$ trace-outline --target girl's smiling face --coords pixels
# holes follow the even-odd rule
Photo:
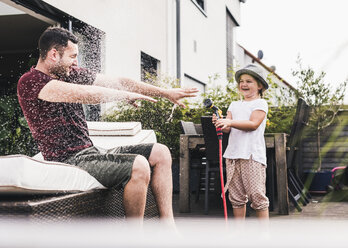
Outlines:
[[[260,98],[259,92],[262,88],[261,84],[260,86],[259,84],[255,78],[247,74],[242,74],[240,77],[238,84],[239,85],[239,89],[242,94],[243,95],[245,100],[253,100],[259,98]]]

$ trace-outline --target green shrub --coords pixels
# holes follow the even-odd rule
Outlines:
[[[163,98],[155,98],[159,101],[155,103],[144,101],[140,103],[138,108],[128,105],[120,104],[116,105],[116,110],[110,111],[102,116],[102,121],[141,121],[143,129],[150,129],[154,130],[157,138],[157,142],[164,144],[166,144],[171,151],[172,155],[177,158],[179,154],[179,136],[181,129],[179,121],[183,119],[184,112],[181,108],[174,105],[168,100]],[[167,86],[177,87],[177,81],[165,78],[161,86],[159,80],[152,81],[154,85],[163,87]]]
[[[190,107],[184,109],[176,106],[166,99],[160,98],[155,98],[159,101],[155,103],[143,101],[138,108],[122,104],[118,104],[114,110],[106,112],[102,117],[102,121],[141,121],[143,129],[151,129],[155,131],[157,137],[157,141],[168,146],[174,159],[179,159],[179,140],[181,131],[180,120],[191,121],[198,124],[202,115],[212,115],[212,111],[208,110],[204,107],[203,102],[194,103],[190,103],[186,100],[183,101]],[[228,82],[226,86],[222,86],[215,83],[218,78],[218,74],[209,78],[206,93],[202,94],[203,99],[209,98],[222,110],[224,116],[231,102],[240,99],[238,92],[237,87],[233,79]],[[284,132],[289,133],[291,128],[295,107],[280,107],[279,109],[275,108],[270,108],[268,124],[266,132]],[[178,87],[178,81],[174,79],[165,78],[161,81],[158,79],[153,78],[150,82],[155,85],[161,87]],[[271,86],[274,83],[270,82]]]
[[[116,106],[116,110],[110,111],[102,116],[102,121],[141,121],[143,129],[151,129],[155,131],[157,138],[157,142],[167,145],[171,152],[174,159],[179,159],[179,140],[181,131],[180,120],[188,121],[192,121],[195,123],[200,123],[200,117],[203,115],[210,115],[213,113],[204,107],[203,102],[195,103],[190,103],[186,100],[184,100],[184,104],[191,107],[185,108],[181,108],[174,105],[168,100],[163,98],[155,98],[159,101],[155,103],[145,101],[141,102],[140,107],[136,108],[126,105],[119,104]],[[225,86],[215,86],[214,83],[218,76],[210,77],[209,85],[214,85],[214,87],[209,87],[204,95],[203,93],[202,98],[209,98],[225,113],[231,101],[237,99],[238,94],[235,87],[233,87],[232,82]],[[154,78],[151,80],[147,80],[160,87],[178,87],[178,81],[174,79],[165,78],[161,81],[158,79]]]
[[[6,96],[5,94],[0,100],[0,123],[1,127],[0,132],[0,155],[19,154],[24,154],[30,156],[32,156],[38,152],[36,145],[33,139],[27,123],[23,115],[19,104],[16,95]]]
[[[267,118],[267,123],[265,132],[268,133],[285,133],[290,134],[293,121],[296,110],[296,106],[280,106],[278,107],[273,107],[269,108],[269,112]]]

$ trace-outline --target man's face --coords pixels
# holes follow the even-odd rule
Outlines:
[[[78,64],[77,60],[78,50],[78,46],[70,41],[68,41],[68,44],[66,48],[64,48],[62,56],[58,54],[58,58],[56,62],[51,68],[51,73],[59,77],[69,76],[71,70],[73,66],[77,66]]]

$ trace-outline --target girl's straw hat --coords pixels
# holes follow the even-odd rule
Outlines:
[[[266,89],[268,89],[268,83],[267,83],[265,74],[263,69],[253,64],[248,64],[243,68],[239,70],[235,73],[235,78],[238,83],[242,74],[247,74],[253,77],[262,84],[265,88]]]

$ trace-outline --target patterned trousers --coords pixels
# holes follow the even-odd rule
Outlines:
[[[266,195],[266,166],[262,165],[262,164],[255,161],[251,158],[247,160],[245,159],[226,159],[226,163],[227,181],[225,187],[225,191],[229,190],[229,199],[231,203],[233,208],[241,208],[250,200],[252,208],[256,210],[266,210],[269,206],[269,201]]]

